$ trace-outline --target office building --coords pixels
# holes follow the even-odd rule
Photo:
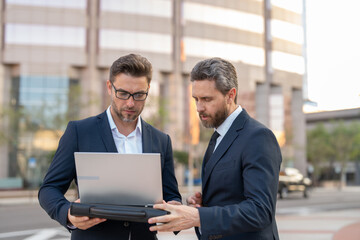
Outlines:
[[[237,69],[239,83],[238,102],[254,117],[272,129],[278,138],[283,150],[284,162],[305,171],[305,120],[302,112],[304,64],[303,0],[286,1],[282,0],[173,0],[50,0],[0,0],[1,15],[0,44],[0,102],[1,110],[23,115],[2,117],[0,123],[7,140],[0,145],[0,177],[26,176],[29,166],[48,166],[40,159],[49,159],[46,154],[56,149],[58,139],[65,127],[65,121],[97,114],[105,110],[109,103],[105,88],[109,67],[119,56],[131,53],[140,53],[152,62],[154,71],[150,94],[143,116],[172,136],[174,150],[187,151],[189,143],[189,107],[191,100],[189,96],[189,73],[196,62],[211,57],[221,57],[231,61]],[[194,155],[200,155],[205,151],[206,141],[198,150]]]

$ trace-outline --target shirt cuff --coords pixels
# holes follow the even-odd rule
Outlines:
[[[70,223],[68,223],[67,226],[70,230],[74,230],[78,228],[76,227]]]

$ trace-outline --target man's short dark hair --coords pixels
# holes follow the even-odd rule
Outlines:
[[[211,58],[201,61],[195,65],[191,72],[190,79],[192,81],[211,80],[215,81],[216,89],[220,91],[224,96],[233,88],[235,88],[238,94],[238,83],[236,71],[235,67],[228,61],[220,58]],[[235,103],[237,102],[237,93],[234,99]]]
[[[147,80],[148,84],[150,84],[152,77],[152,65],[146,58],[141,56],[142,55],[134,54],[130,54],[121,57],[115,61],[112,65],[110,69],[110,74],[109,78],[111,82],[114,82],[114,78],[118,75],[122,73],[135,77],[141,77],[145,76]]]

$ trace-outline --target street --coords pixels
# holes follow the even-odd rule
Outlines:
[[[301,194],[294,193],[286,199],[278,199],[276,218],[281,240],[345,240],[348,238],[336,238],[338,234],[355,223],[360,224],[360,188],[352,188],[348,187],[340,191],[336,189],[314,189],[311,193],[310,198],[306,199],[302,198]],[[15,240],[62,240],[69,239],[70,234],[55,221],[50,219],[37,203],[36,198],[17,199],[0,199],[0,240],[4,239]],[[158,233],[159,240],[188,240],[197,239],[192,228],[181,232],[176,237],[171,233]],[[360,239],[360,235],[355,238],[352,239]]]

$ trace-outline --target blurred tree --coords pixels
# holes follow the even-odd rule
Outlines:
[[[6,144],[9,150],[9,177],[20,177],[25,180],[25,186],[27,185],[28,165],[27,160],[30,158],[36,158],[36,167],[39,171],[38,177],[42,178],[43,173],[48,167],[56,150],[44,146],[48,144],[47,139],[54,140],[56,143],[61,136],[69,121],[79,119],[79,111],[97,103],[81,102],[81,89],[77,81],[71,81],[66,100],[58,97],[56,104],[50,105],[46,102],[35,108],[27,109],[16,102],[7,106],[2,107],[0,113],[0,121],[1,125],[0,138],[0,144]],[[66,110],[60,110],[59,106],[64,106],[64,100],[67,104]],[[88,93],[86,96],[93,95],[93,93]],[[44,138],[41,142],[38,138]]]
[[[176,161],[177,162],[186,166],[188,165],[188,152],[182,151],[180,151],[174,150],[173,154],[174,158]]]
[[[169,117],[167,108],[167,102],[169,101],[166,97],[160,96],[150,96],[148,100],[146,104],[147,104],[145,108],[147,112],[151,112],[147,118],[145,119],[146,121],[147,122],[160,130],[164,131],[166,125],[169,121]]]
[[[313,175],[313,179],[312,179],[315,185],[317,185],[317,180],[319,177],[321,169],[321,164],[328,161],[330,156],[330,151],[329,134],[325,128],[323,124],[319,124],[313,129],[307,132],[307,156],[308,162],[309,162],[313,165],[314,169]]]
[[[356,131],[353,131],[353,125],[347,126],[342,122],[334,123],[334,128],[330,132],[330,158],[332,162],[337,161],[340,165],[340,172],[338,172],[340,175],[340,181],[339,188],[341,188],[346,182],[345,174],[345,170],[347,163],[350,159],[351,153],[353,149],[353,144],[354,136],[356,135]]]
[[[352,150],[351,149],[350,160],[351,160],[355,162],[356,172],[357,172],[355,181],[358,183],[360,182],[360,124],[355,124],[353,128],[354,128],[355,132],[353,139]]]
[[[321,171],[321,165],[324,163],[328,163],[332,169],[335,162],[340,164],[339,174],[340,176],[340,181],[339,188],[345,184],[345,172],[348,161],[355,161],[358,167],[360,160],[360,123],[354,123],[346,126],[342,121],[331,122],[331,127],[325,128],[323,124],[318,125],[307,133],[307,154],[308,160],[314,167],[314,180],[317,180]]]

